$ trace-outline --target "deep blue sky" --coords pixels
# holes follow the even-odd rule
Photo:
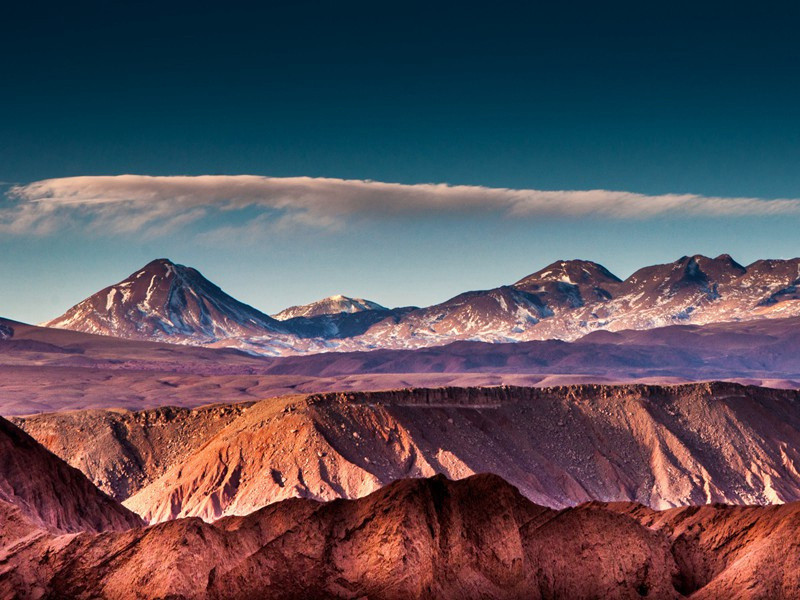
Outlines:
[[[800,44],[797,36],[800,8],[760,3],[746,7],[691,3],[532,3],[528,4],[443,2],[364,3],[165,3],[20,3],[0,9],[0,181],[16,185],[53,177],[133,173],[154,175],[249,174],[367,179],[404,183],[439,182],[513,188],[623,190],[648,194],[678,193],[769,198],[800,198]],[[798,256],[798,217],[690,219],[675,217],[630,222],[595,218],[513,221],[498,218],[444,217],[354,226],[335,233],[304,230],[211,245],[197,241],[189,230],[155,238],[105,236],[73,230],[41,236],[0,234],[0,314],[33,322],[53,317],[87,294],[123,277],[149,259],[164,255],[197,267],[232,294],[268,312],[335,293],[366,296],[386,304],[428,304],[465,290],[511,282],[555,259],[580,257],[598,260],[623,277],[645,263],[671,261],[684,254],[729,252],[745,263],[762,256]]]

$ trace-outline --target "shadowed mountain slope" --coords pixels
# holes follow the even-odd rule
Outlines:
[[[31,523],[46,529],[63,532],[120,530],[142,525],[139,518],[97,489],[79,470],[68,465],[42,446],[26,433],[5,419],[0,418],[0,504],[14,508]]]

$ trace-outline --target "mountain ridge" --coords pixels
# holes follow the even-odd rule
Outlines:
[[[396,479],[444,474],[455,480],[479,472],[494,472],[520,489],[526,497],[540,505],[562,508],[590,500],[633,501],[659,509],[701,503],[762,504],[800,500],[800,454],[800,422],[795,411],[800,392],[718,382],[680,385],[575,385],[540,388],[505,386],[473,388],[424,388],[289,395],[241,405],[221,405],[190,410],[161,409],[138,412],[92,410],[17,418],[13,421],[85,473],[98,486],[152,523],[189,516],[212,520],[251,512],[273,502],[299,496],[321,501],[361,497]]]
[[[150,600],[169,598],[206,598],[210,600],[243,600],[247,598],[361,598],[392,599],[519,598],[631,599],[645,597],[677,600],[688,597],[698,600],[743,597],[758,599],[794,597],[797,588],[798,554],[790,550],[798,545],[799,503],[773,507],[732,507],[717,505],[654,511],[636,504],[592,502],[558,512],[529,502],[514,487],[496,475],[480,474],[455,482],[443,477],[399,480],[359,500],[323,503],[296,499],[277,503],[244,517],[229,517],[211,524],[195,519],[183,519],[143,529],[76,536],[71,542],[44,532],[4,547],[0,594],[22,600],[41,598],[108,598]],[[0,522],[8,521],[8,511],[0,504]]]
[[[648,329],[675,324],[698,324],[800,316],[800,259],[766,259],[743,266],[726,254],[711,258],[700,255],[685,256],[671,263],[642,267],[623,281],[600,264],[584,260],[557,261],[513,284],[490,289],[466,292],[433,306],[389,309],[368,301],[336,295],[311,304],[292,307],[278,313],[280,321],[235,300],[194,270],[160,258],[126,279],[87,298],[61,316],[46,324],[50,326],[131,338],[236,348],[256,354],[284,355],[334,351],[417,348],[440,345],[459,340],[510,342],[555,339],[571,341],[597,330]]]

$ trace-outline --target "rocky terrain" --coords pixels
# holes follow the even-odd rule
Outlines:
[[[0,420],[0,598],[216,599],[337,597],[350,598],[793,598],[800,593],[797,558],[800,487],[800,391],[728,383],[409,389],[259,396],[280,378],[287,387],[325,378],[357,384],[364,371],[385,384],[397,377],[520,377],[520,367],[565,370],[602,350],[598,366],[624,361],[645,374],[660,356],[713,368],[747,369],[790,368],[797,345],[788,319],[591,334],[585,341],[489,345],[472,342],[434,349],[264,359],[232,351],[123,340],[2,321],[5,339],[0,344],[4,390],[99,399],[107,392],[128,393],[131,403],[169,398],[198,403],[204,398],[239,397],[248,402],[185,408],[78,410]],[[313,369],[322,377],[299,376]],[[154,524],[145,528],[137,513]]]
[[[43,533],[27,543],[0,547],[0,595],[25,600],[36,598],[194,599],[295,598],[553,598],[778,599],[795,597],[800,589],[798,554],[789,550],[798,545],[798,504],[769,507],[729,507],[717,505],[657,512],[638,505],[593,503],[558,511],[532,504],[501,478],[482,474],[455,483],[440,477],[395,482],[362,499],[321,504],[311,500],[287,500],[244,517],[229,517],[210,524],[197,519],[183,519],[144,529],[98,535],[89,533],[68,537]],[[5,520],[9,507],[0,504],[0,518]]]
[[[56,455],[60,456],[89,477],[97,487],[118,500],[123,500],[161,476],[171,466],[182,464],[211,438],[247,411],[250,404],[241,403],[230,405],[212,405],[191,410],[177,407],[163,407],[135,412],[120,409],[104,410],[66,411],[24,419],[12,419],[16,424],[26,426],[30,433]]]
[[[696,255],[667,264],[644,267],[623,281],[595,262],[579,260],[558,261],[510,285],[482,291],[470,291],[431,307],[390,309],[365,300],[335,296],[307,305],[287,308],[273,318],[239,302],[200,275],[198,271],[159,258],[122,281],[93,295],[45,325],[133,339],[240,348],[252,353],[274,356],[333,351],[356,351],[382,348],[403,349],[437,346],[460,340],[498,343],[553,339],[573,341],[595,331],[643,330],[678,324],[701,324],[800,317],[800,260],[761,260],[744,267],[725,254],[714,258]]]
[[[71,467],[51,453],[27,434],[5,419],[0,418],[0,508],[6,509],[0,529],[0,543],[15,530],[20,519],[40,529],[63,532],[122,530],[141,525],[140,519],[96,488],[78,469]]]
[[[275,501],[296,497],[324,500],[362,497],[397,479],[443,474],[456,480],[482,471],[499,474],[535,503],[558,508],[592,500],[637,502],[657,509],[706,503],[765,504],[800,500],[800,418],[797,413],[800,392],[717,383],[674,386],[633,385],[617,386],[585,385],[550,388],[459,388],[287,396],[242,407],[212,407],[195,410],[128,411],[81,411],[16,419],[19,425],[74,466],[79,467],[102,489],[151,522],[193,515],[209,520],[228,515],[244,515]]]

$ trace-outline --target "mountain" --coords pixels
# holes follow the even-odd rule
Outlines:
[[[193,268],[176,264],[167,259],[156,259],[115,285],[110,286],[87,298],[44,326],[122,338],[240,349],[253,354],[273,355],[314,352],[334,349],[327,339],[361,334],[376,322],[392,316],[396,312],[367,301],[352,300],[351,305],[343,300],[339,303],[352,309],[333,314],[288,318],[283,321],[273,318],[231,297]],[[319,312],[333,307],[334,301],[317,303]],[[367,310],[352,312],[359,303]],[[407,309],[398,309],[400,315]]]
[[[161,409],[133,413],[118,410],[59,413],[16,419],[21,427],[86,474],[96,484],[152,523],[192,515],[208,520],[251,513],[269,503],[298,496],[318,500],[361,497],[397,479],[443,474],[455,479],[482,472],[494,472],[518,487],[531,501],[558,509],[590,500],[633,501],[659,509],[700,503],[762,504],[800,500],[800,476],[794,465],[800,464],[800,421],[794,408],[800,399],[798,390],[777,390],[723,383],[670,386],[642,385],[579,385],[545,388],[450,388],[292,395],[245,405],[206,407],[193,410]]]
[[[365,311],[387,311],[388,309],[374,302],[358,298],[352,298],[340,295],[335,295],[309,304],[289,307],[276,314],[272,315],[275,319],[283,321],[297,317],[314,317],[322,315],[337,315],[341,313],[355,313]]]
[[[503,342],[527,339],[544,323],[562,313],[589,303],[610,298],[607,288],[621,281],[599,264],[588,261],[574,260],[556,262],[512,285],[488,290],[468,292],[436,305],[411,311],[391,321],[382,321],[373,326],[351,344],[343,343],[341,348],[354,349],[360,344],[377,348],[424,347],[459,340],[477,340],[493,342]]]
[[[559,261],[512,284],[487,290],[466,292],[434,306],[389,309],[365,300],[336,296],[308,305],[289,308],[272,318],[231,298],[193,269],[162,259],[154,261],[129,278],[90,297],[46,325],[55,327],[129,338],[237,348],[253,354],[287,355],[319,352],[422,348],[463,340],[498,343],[554,339],[571,341],[598,330],[648,329],[678,324],[702,324],[800,316],[800,259],[758,261],[745,268],[726,254],[713,258],[697,255],[683,257],[675,262],[642,268],[623,281],[598,264],[583,260]]]
[[[590,261],[580,260],[557,261],[537,272],[522,279],[514,284],[515,288],[539,295],[545,303],[552,308],[576,308],[592,302],[608,300],[612,297],[609,289],[614,289],[622,281],[601,265]]]
[[[377,323],[385,322],[389,324],[394,324],[405,315],[417,309],[417,307],[403,307],[388,309],[382,307],[352,312],[341,312],[334,314],[319,314],[311,317],[297,316],[282,321],[283,325],[297,337],[294,348],[300,348],[299,342],[309,340],[315,340],[319,343],[326,344],[325,350],[337,350],[341,344],[351,339],[358,338]]]
[[[365,346],[369,348],[414,348],[441,344],[458,340],[478,340],[494,342],[512,341],[519,338],[543,319],[553,314],[539,296],[508,286],[490,290],[467,292],[442,303],[430,307],[413,310],[394,319],[380,321],[357,338],[343,342],[340,349],[354,349]]]
[[[385,320],[393,321],[417,307],[406,307],[390,309],[368,300],[337,295],[306,305],[290,307],[272,316],[283,322],[284,326],[301,339],[340,340],[360,336],[375,324]],[[329,345],[326,349],[336,349],[336,345]]]
[[[45,326],[132,339],[201,343],[205,344],[228,338],[256,337],[288,333],[278,321],[231,297],[192,268],[176,264],[165,258],[152,261],[117,284],[107,287],[71,308],[63,315],[48,322]]]
[[[683,257],[673,263],[644,267],[623,281],[598,264],[583,260],[559,261],[514,283],[510,294],[506,288],[463,294],[441,304],[409,312],[395,322],[379,322],[356,339],[344,341],[339,349],[355,350],[360,347],[413,348],[444,344],[449,341],[469,339],[494,342],[556,339],[573,340],[597,330],[647,329],[676,324],[705,323],[800,316],[800,259],[759,261],[745,268],[726,254],[713,258],[696,255]]]
[[[783,312],[780,307],[788,308],[794,306],[797,302],[786,302],[800,299],[800,258],[791,260],[759,260],[748,266],[746,275],[742,278],[741,287],[754,289],[761,298],[758,307],[776,308],[778,312]]]
[[[27,521],[36,526],[61,533],[87,531],[125,530],[142,524],[138,517],[99,490],[77,469],[68,465],[41,445],[26,433],[0,416],[0,505],[16,522]],[[4,527],[0,526],[0,543],[4,540]]]
[[[673,263],[642,268],[612,289],[612,296],[605,302],[591,307],[591,314],[579,313],[578,318],[585,317],[587,321],[611,329],[644,329],[681,322],[707,322],[731,320],[732,312],[747,317],[747,312],[752,311],[760,300],[748,290],[749,286],[738,284],[748,270],[726,254],[713,259],[697,255],[690,257],[685,256]]]
[[[708,323],[800,315],[800,302],[792,302],[791,291],[800,279],[800,259],[784,261],[759,261],[745,268],[726,254],[712,258],[696,255],[690,257],[686,256],[672,263],[641,268],[621,283],[607,287],[611,295],[608,299],[584,306],[561,319],[556,319],[539,333],[569,340],[594,330],[646,329],[681,323]],[[568,335],[556,335],[560,332]]]
[[[242,600],[246,598],[362,598],[389,599],[520,598],[630,599],[641,598],[711,600],[717,598],[789,599],[796,596],[800,560],[798,556],[800,506],[796,503],[770,507],[729,507],[716,505],[656,511],[631,503],[605,504],[596,502],[558,511],[533,504],[497,475],[478,475],[454,482],[441,477],[397,481],[359,500],[320,504],[310,500],[293,500],[277,503],[245,517],[231,517],[209,524],[192,518],[122,533],[84,534],[65,544],[45,532],[4,549],[0,580],[0,596],[25,600],[37,598],[113,599],[204,598],[211,600]]]

